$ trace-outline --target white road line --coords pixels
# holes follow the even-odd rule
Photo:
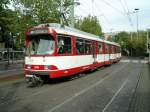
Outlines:
[[[148,63],[148,60],[141,60],[141,63]]]
[[[126,80],[121,86],[119,89],[112,98],[104,108],[102,111],[103,112],[105,112],[110,105],[114,100],[119,93],[123,88],[127,82],[129,80]]]
[[[119,62],[130,62],[130,60],[122,60]]]
[[[125,62],[138,63],[148,63],[148,60],[131,60],[127,59],[129,60],[120,60],[120,62],[124,62],[125,64]]]
[[[122,67],[120,68],[116,71],[105,77],[99,81],[92,85],[87,88],[86,88],[81,91],[77,93],[73,96],[69,98],[63,102],[50,109],[48,112],[52,112],[58,109],[64,105],[65,104],[71,101],[75,98],[81,95],[91,89],[97,86],[103,82],[104,80],[108,79],[108,78],[122,69],[126,66],[128,65],[128,63],[126,64]]]

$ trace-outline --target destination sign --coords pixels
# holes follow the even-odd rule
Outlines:
[[[36,29],[34,30],[33,30],[29,33],[32,34],[47,34],[48,33],[48,29]]]

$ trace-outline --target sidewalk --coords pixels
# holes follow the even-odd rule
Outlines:
[[[8,65],[8,61],[0,61],[0,72],[3,71],[15,69],[22,68],[24,63],[24,60],[14,60],[13,63],[11,59],[9,62],[9,63]]]
[[[139,77],[139,80],[136,88],[135,93],[132,100],[130,107],[129,112],[150,112],[150,64],[143,64],[143,71],[142,69],[141,73]]]
[[[24,76],[24,65],[23,60],[20,60],[16,61],[13,63],[11,63],[11,60],[9,66],[7,61],[0,62],[0,82],[3,82],[8,80],[12,80],[20,78]]]

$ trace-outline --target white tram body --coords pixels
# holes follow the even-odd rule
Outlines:
[[[58,24],[41,24],[41,25],[33,27],[26,32],[26,46],[27,50],[25,58],[25,71],[26,77],[33,75],[43,76],[46,75],[50,77],[48,78],[58,78],[75,74],[81,72],[98,68],[105,65],[109,65],[119,61],[121,57],[121,54],[120,45],[116,43],[107,41],[101,39],[97,36],[77,30],[66,26],[62,27]]]

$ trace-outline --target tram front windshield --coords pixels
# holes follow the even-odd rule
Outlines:
[[[29,39],[29,45],[28,45],[26,54],[29,55],[50,55],[54,53],[55,43],[54,38],[52,36],[48,35],[36,35],[34,36],[30,36]]]

